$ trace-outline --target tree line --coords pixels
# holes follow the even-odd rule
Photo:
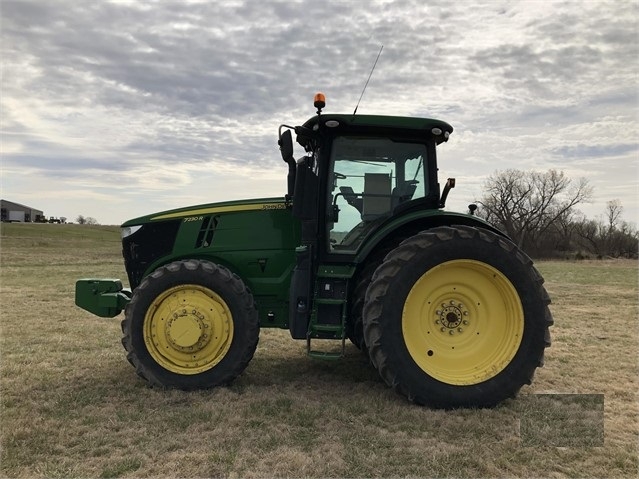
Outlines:
[[[558,257],[595,258],[614,257],[637,258],[639,254],[639,235],[636,226],[622,219],[623,207],[618,199],[608,200],[605,212],[597,219],[589,219],[578,210],[577,206],[590,200],[594,191],[586,179],[572,180],[561,171],[551,170],[543,172],[509,169],[496,172],[486,180],[481,198],[477,203],[479,207],[476,214],[502,229],[521,248],[531,256],[550,258]]]
[[[82,225],[99,225],[98,221],[95,218],[91,217],[86,217],[82,215],[78,215],[76,219],[76,223]]]

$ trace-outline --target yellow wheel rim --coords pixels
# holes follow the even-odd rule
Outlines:
[[[510,281],[498,270],[487,264],[472,260],[456,260],[443,263],[429,270],[414,284],[405,301],[402,317],[402,328],[404,340],[409,353],[422,370],[435,379],[450,385],[474,385],[493,378],[506,368],[518,350],[523,336],[524,316],[518,293]]]
[[[155,361],[166,369],[177,374],[188,375],[198,374],[211,369],[223,359],[230,347],[234,331],[231,311],[225,301],[217,294],[208,288],[198,285],[181,285],[169,289],[158,296],[151,304],[144,318],[144,338],[147,349]]]

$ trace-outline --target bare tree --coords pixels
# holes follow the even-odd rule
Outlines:
[[[621,215],[623,211],[623,207],[619,199],[615,199],[607,202],[606,211],[605,215],[607,220],[608,231],[611,232],[617,228],[621,219]]]
[[[582,248],[598,257],[616,257],[637,258],[639,254],[639,234],[634,226],[622,220],[621,215],[624,207],[618,199],[607,202],[605,213],[596,220],[590,220],[583,218],[575,224],[575,239],[578,247]]]
[[[90,225],[99,225],[99,224],[95,218],[91,217],[84,217],[83,215],[79,215],[76,219],[76,223],[83,225],[85,224]]]
[[[639,258],[639,233],[635,226],[623,221],[620,225],[616,232],[616,234],[619,239],[616,245],[617,248],[616,252],[618,257],[635,258]]]
[[[623,208],[620,199],[616,199],[607,202],[604,218],[606,222],[605,227],[602,227],[602,242],[604,246],[605,254],[615,257],[632,257],[636,255],[637,245],[636,246],[637,233],[632,226],[621,219]]]
[[[540,242],[557,221],[569,219],[574,207],[590,198],[592,190],[587,181],[583,177],[574,184],[564,173],[551,169],[544,173],[510,169],[494,173],[485,181],[483,199],[478,202],[481,206],[482,216],[501,227],[520,247],[538,254]]]
[[[549,245],[549,249],[556,249],[560,251],[569,251],[571,248],[571,243],[575,233],[577,225],[579,222],[580,214],[571,209],[567,211],[563,214],[557,217],[552,226],[552,235],[546,235],[546,241]]]
[[[576,225],[575,231],[578,245],[586,250],[591,252],[597,256],[602,257],[601,230],[601,224],[594,220],[589,220],[584,217]]]

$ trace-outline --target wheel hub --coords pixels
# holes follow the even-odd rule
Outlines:
[[[175,312],[168,322],[166,328],[166,336],[168,341],[177,349],[186,352],[201,349],[206,343],[207,336],[204,331],[208,326],[204,321],[205,317],[195,309],[188,311],[184,309],[179,313]]]
[[[441,309],[437,309],[435,313],[435,323],[439,328],[440,332],[450,334],[459,333],[463,332],[463,326],[469,325],[469,312],[461,302],[455,300],[451,300],[441,304]]]

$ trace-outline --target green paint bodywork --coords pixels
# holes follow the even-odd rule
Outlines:
[[[300,222],[291,216],[291,209],[282,198],[265,198],[259,199],[201,205],[158,213],[130,220],[123,224],[123,228],[143,226],[123,241],[126,249],[127,242],[135,242],[136,235],[141,237],[146,226],[171,221],[180,222],[172,249],[168,254],[163,254],[145,266],[140,277],[144,277],[163,265],[183,259],[198,259],[210,261],[225,266],[241,278],[254,295],[262,327],[288,327],[288,290],[295,261],[295,249],[300,243]],[[80,280],[76,285],[76,304],[86,310],[103,317],[113,317],[121,312],[117,307],[109,303],[107,308],[100,294],[92,293],[93,280]],[[197,240],[207,218],[216,222],[210,246],[204,241],[199,245]],[[103,291],[111,295],[118,286],[119,280],[101,280],[105,283],[112,281],[111,286]],[[154,244],[139,244],[139,248],[152,248]],[[132,279],[129,270],[130,282],[135,288],[139,282]],[[119,302],[121,308],[127,303]]]
[[[241,278],[254,295],[261,323],[264,327],[269,326],[286,327],[288,323],[288,289],[295,261],[295,249],[300,243],[299,222],[292,217],[291,210],[281,198],[271,198],[209,206],[201,208],[188,209],[179,213],[184,215],[172,253],[168,256],[160,259],[149,267],[146,275],[160,266],[176,260],[193,258],[204,259],[225,266]],[[214,233],[214,239],[210,246],[194,247],[194,241],[198,236],[203,222],[207,215],[213,215],[217,222]]]

